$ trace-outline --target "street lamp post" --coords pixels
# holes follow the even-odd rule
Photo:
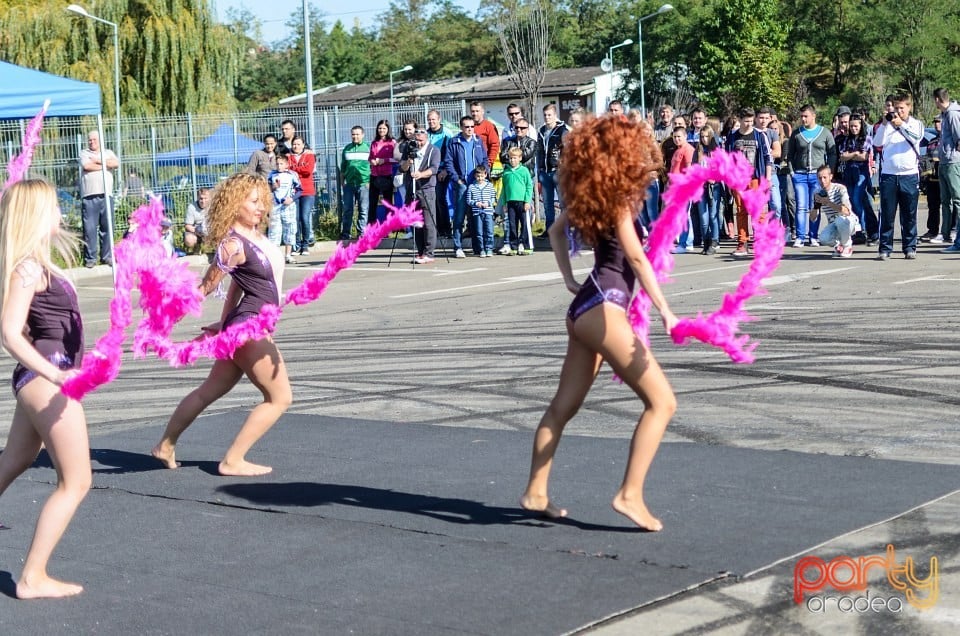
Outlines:
[[[120,77],[118,24],[90,14],[81,6],[74,4],[70,4],[65,10],[72,12],[89,19],[112,26],[113,30],[114,46],[114,76],[116,127],[116,137],[115,154],[117,155],[118,161],[122,164],[121,125],[120,106],[120,92],[119,77]],[[118,170],[117,180],[118,186],[118,190],[123,180],[122,175],[122,170]]]
[[[407,65],[402,68],[389,73],[390,91],[390,123],[391,127],[396,127],[394,108],[394,89],[393,78],[394,74],[400,73],[412,70],[412,65]]]
[[[639,54],[640,76],[640,85],[641,107],[642,116],[646,118],[644,80],[643,67],[642,34],[642,22],[647,19],[651,18],[674,9],[672,5],[668,4],[664,4],[655,12],[639,18],[638,23],[638,42]]]
[[[614,80],[614,68],[613,53],[614,49],[633,44],[633,39],[625,39],[622,43],[609,47],[608,56],[610,64],[610,70],[609,74],[610,82],[610,87],[611,101],[614,96],[614,88],[613,84]]]

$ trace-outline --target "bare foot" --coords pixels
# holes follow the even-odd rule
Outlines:
[[[625,516],[643,530],[650,532],[657,532],[663,529],[663,525],[660,520],[652,516],[642,501],[628,501],[619,493],[612,502],[612,506],[615,511]]]
[[[229,464],[225,461],[221,462],[218,467],[219,473],[224,476],[258,476],[267,474],[272,472],[272,467],[251,463],[244,460],[235,464]]]
[[[18,582],[16,588],[16,598],[23,599],[58,598],[73,596],[81,593],[84,589],[81,585],[64,582],[48,577],[43,577],[28,584],[23,580]]]
[[[526,494],[521,497],[520,502],[521,507],[528,511],[537,512],[548,518],[554,519],[567,517],[568,511],[553,504],[547,497],[527,495]]]
[[[165,468],[174,469],[180,467],[180,464],[176,462],[175,455],[175,447],[164,443],[165,442],[160,442],[152,449],[151,454],[153,457],[163,464]]]

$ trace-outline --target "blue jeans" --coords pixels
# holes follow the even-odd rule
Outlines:
[[[555,218],[555,205],[559,204],[562,208],[562,202],[558,188],[558,176],[555,170],[550,172],[539,172],[539,179],[542,189],[545,212],[546,228],[549,229]]]
[[[693,225],[691,222],[691,214],[692,206],[688,203],[686,210],[686,223],[677,240],[679,247],[683,247],[689,249],[693,247],[694,239]]]
[[[919,195],[919,175],[914,173],[909,175],[881,174],[880,181],[880,198],[881,210],[879,248],[879,253],[889,253],[893,251],[894,231],[894,219],[899,208],[902,248],[904,253],[915,252],[917,245],[917,210]]]
[[[97,256],[99,250],[99,262],[104,263],[112,263],[111,240],[109,229],[108,208],[105,195],[92,195],[83,198],[81,203],[82,211],[82,230],[84,242],[84,260],[86,265],[97,265]]]
[[[778,176],[774,173],[769,181],[770,189],[769,209],[772,213],[771,220],[782,220],[782,198],[780,190],[780,185]]]
[[[458,250],[462,249],[462,235],[464,223],[466,216],[467,206],[466,195],[469,184],[463,183],[455,183],[455,202],[453,222],[453,239],[454,249]],[[480,250],[480,240],[477,231],[472,231],[473,252],[478,253]]]
[[[641,212],[641,221],[646,229],[649,231],[653,222],[659,217],[660,211],[659,203],[660,195],[660,187],[658,179],[654,178],[647,190],[647,194]]]
[[[818,235],[820,216],[813,222],[809,223],[809,211],[815,194],[820,188],[816,173],[793,173],[792,178],[795,192],[797,239],[806,241],[808,238],[817,239]],[[809,226],[809,237],[808,234],[808,224]]]
[[[355,186],[344,184],[342,197],[343,211],[340,240],[349,240],[351,235],[351,228],[353,221],[354,206],[359,203],[359,211],[356,222],[357,236],[363,236],[368,219],[369,205],[369,183]]]
[[[863,193],[866,189],[868,176],[865,172],[864,167],[860,163],[850,162],[844,166],[842,177],[843,184],[846,186],[851,203],[852,212],[856,215],[859,220],[862,227],[865,227],[865,221],[863,213]]]
[[[473,245],[475,254],[479,254],[483,252],[492,252],[494,248],[494,222],[492,210],[488,213],[484,212],[473,214]]]
[[[720,183],[713,183],[704,185],[704,192],[698,206],[701,232],[704,242],[704,247],[712,246],[716,247],[719,242],[720,204],[722,196],[722,187]]]
[[[316,195],[303,195],[297,200],[298,206],[296,248],[299,250],[305,250],[316,241],[313,234],[313,208]]]

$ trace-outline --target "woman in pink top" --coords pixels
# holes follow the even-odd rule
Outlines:
[[[314,152],[307,147],[302,137],[297,135],[291,140],[292,152],[289,156],[289,166],[299,177],[302,189],[301,197],[297,200],[298,208],[297,239],[295,247],[301,255],[308,254],[310,248],[315,242],[313,231],[313,210],[316,193],[316,187],[313,178],[316,160]]]
[[[392,205],[394,192],[393,179],[395,161],[394,152],[396,143],[391,135],[389,121],[381,120],[377,123],[375,140],[371,143],[369,159],[371,167],[371,179],[369,191],[369,212],[375,220],[379,220],[378,206],[380,198]]]

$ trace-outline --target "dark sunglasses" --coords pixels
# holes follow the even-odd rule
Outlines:
[[[528,126],[517,126],[516,129],[519,130],[526,130],[530,127]]]
[[[466,129],[472,129],[475,127],[472,125],[462,125],[461,128]]]
[[[510,116],[514,116],[519,115],[522,113],[518,111],[514,111],[516,112],[510,112],[506,113]]]

